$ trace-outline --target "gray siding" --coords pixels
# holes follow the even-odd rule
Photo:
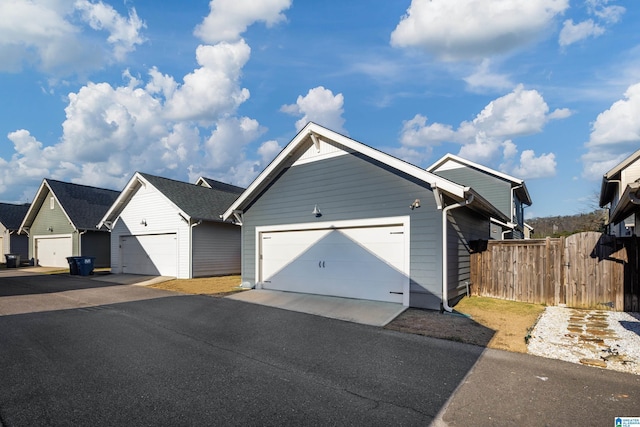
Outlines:
[[[241,232],[241,228],[235,224],[205,222],[193,228],[193,277],[215,276],[233,274],[239,274],[241,270],[241,261],[240,250],[241,242],[240,238]]]
[[[449,242],[447,255],[448,271],[448,297],[449,301],[455,300],[456,296],[463,295],[466,291],[465,283],[470,283],[471,275],[470,253],[471,242],[475,240],[487,240],[487,234],[483,231],[489,229],[489,220],[478,216],[468,209],[460,208],[449,211],[448,233],[447,237]]]
[[[436,174],[459,184],[472,187],[472,188],[509,218],[513,217],[511,202],[511,185],[510,183],[498,178],[465,166],[460,168],[436,171]]]
[[[256,277],[255,252],[255,226],[260,226],[349,220],[384,217],[410,216],[411,225],[410,248],[410,262],[411,290],[410,305],[438,309],[441,296],[441,212],[437,210],[433,194],[430,188],[408,176],[404,177],[388,170],[382,165],[352,153],[328,159],[294,166],[288,169],[245,211],[242,230],[243,242],[242,276],[244,281],[255,283]],[[411,211],[408,206],[416,199],[421,199],[421,207]],[[322,211],[322,217],[317,218],[311,214],[315,204]]]
[[[81,256],[91,256],[95,257],[94,266],[97,268],[105,268],[110,267],[110,233],[98,231],[89,231],[81,235]]]

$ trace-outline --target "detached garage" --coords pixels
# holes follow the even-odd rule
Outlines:
[[[22,222],[19,232],[28,235],[28,249],[29,257],[35,265],[68,268],[67,256],[95,256],[94,267],[108,267],[110,258],[109,234],[105,228],[97,228],[96,225],[119,195],[117,191],[48,179],[44,179]]]
[[[196,185],[138,172],[133,176],[117,199],[99,222],[111,231],[111,269],[113,273],[121,273],[168,276],[180,278],[186,278],[236,274],[240,273],[240,227],[229,222],[225,222],[219,217],[242,192],[242,188],[208,179],[198,180],[208,185]]]
[[[414,307],[451,309],[448,303],[461,295],[470,275],[469,255],[474,240],[488,240],[490,217],[507,221],[504,215],[470,187],[462,186],[310,122],[225,212],[223,218],[242,224],[242,279],[258,288],[392,302]]]
[[[5,203],[0,203],[0,256],[1,258],[0,263],[5,263],[5,254],[15,254],[20,256],[23,261],[28,260],[28,236],[18,234],[20,226],[29,208],[29,204],[22,204],[18,205]]]

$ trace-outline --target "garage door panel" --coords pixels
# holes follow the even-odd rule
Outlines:
[[[120,242],[122,269],[123,273],[134,274],[169,276],[177,276],[177,237],[175,233],[170,234],[125,236],[120,237]]]
[[[35,253],[35,258],[37,259],[38,265],[48,267],[68,267],[68,261],[65,259],[73,255],[72,242],[71,236],[57,237],[38,237],[34,237]]]
[[[339,229],[262,233],[262,279],[264,287],[270,289],[396,302],[402,302],[403,288],[408,279],[404,269],[405,251],[403,226],[387,226],[356,229]]]

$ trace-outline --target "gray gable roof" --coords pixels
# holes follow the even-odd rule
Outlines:
[[[224,186],[228,186],[234,191],[229,191],[219,188],[210,188],[193,184],[147,174],[143,173],[138,173],[179,208],[193,219],[212,221],[223,221],[220,217],[226,210],[237,198],[242,193],[243,189],[216,181],[215,182]],[[232,189],[231,187],[237,188],[238,190]]]
[[[241,187],[230,184],[208,178],[204,177],[199,177],[198,183],[202,182],[206,186],[212,189],[219,190],[232,193],[239,195],[246,189]]]
[[[25,216],[29,209],[30,204],[23,204],[19,205],[4,203],[0,203],[0,222],[6,229],[11,230],[18,230]]]
[[[77,229],[94,229],[103,216],[115,201],[119,195],[118,191],[82,185],[47,179],[48,186]]]

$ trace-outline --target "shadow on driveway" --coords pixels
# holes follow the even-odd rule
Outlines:
[[[118,275],[100,272],[89,276],[70,275],[69,273],[47,273],[46,270],[39,271],[31,269],[8,269],[0,271],[0,297],[10,296],[46,294],[63,292],[72,290],[89,289],[135,284],[152,279],[157,276],[128,275]]]

